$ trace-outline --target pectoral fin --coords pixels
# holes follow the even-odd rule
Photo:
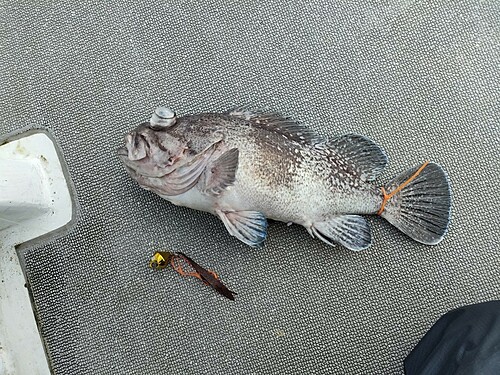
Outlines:
[[[215,151],[219,146],[222,141],[213,144],[195,156],[187,163],[177,168],[172,172],[161,178],[161,185],[159,188],[161,194],[169,196],[179,195],[187,191],[196,185],[200,177],[205,170],[211,159]]]
[[[267,220],[261,212],[251,211],[225,212],[218,209],[216,212],[223,222],[226,228],[230,234],[246,244],[252,246],[257,246],[265,240],[267,233]]]
[[[226,152],[207,167],[205,171],[205,185],[204,192],[207,194],[217,196],[221,194],[226,188],[234,184],[239,158],[239,152],[237,148],[233,148]]]
[[[356,251],[367,249],[371,244],[371,234],[369,225],[364,217],[357,215],[340,215],[331,217],[328,220],[314,223],[310,230],[317,238],[330,245],[337,243],[351,250]]]

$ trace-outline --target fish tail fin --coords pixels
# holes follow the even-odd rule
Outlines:
[[[446,234],[450,220],[451,202],[451,190],[447,175],[440,165],[427,162],[420,167],[409,169],[389,182],[382,190],[383,196],[383,202],[378,214],[384,218],[401,231],[422,244],[434,245],[440,242]]]

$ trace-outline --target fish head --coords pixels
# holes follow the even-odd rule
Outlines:
[[[137,174],[147,177],[161,177],[175,170],[181,161],[187,157],[187,142],[172,135],[169,130],[175,123],[175,118],[160,121],[153,119],[158,112],[158,108],[150,121],[141,124],[126,135],[124,141],[125,145],[117,149],[117,154],[126,167],[127,171],[132,175]]]

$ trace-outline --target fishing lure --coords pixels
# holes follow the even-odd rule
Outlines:
[[[219,293],[229,299],[234,301],[234,296],[236,293],[228,289],[220,280],[219,276],[214,272],[204,268],[198,264],[185,254],[181,253],[166,252],[157,251],[153,255],[149,263],[149,267],[158,270],[164,269],[169,265],[178,273],[182,276],[191,276],[200,279],[204,284],[212,287]],[[185,266],[189,267],[193,270],[186,271]]]

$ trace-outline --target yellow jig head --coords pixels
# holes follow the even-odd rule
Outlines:
[[[166,268],[170,263],[171,259],[174,254],[169,252],[164,252],[158,251],[156,252],[155,252],[151,259],[149,263],[149,267],[154,269],[159,270]]]

